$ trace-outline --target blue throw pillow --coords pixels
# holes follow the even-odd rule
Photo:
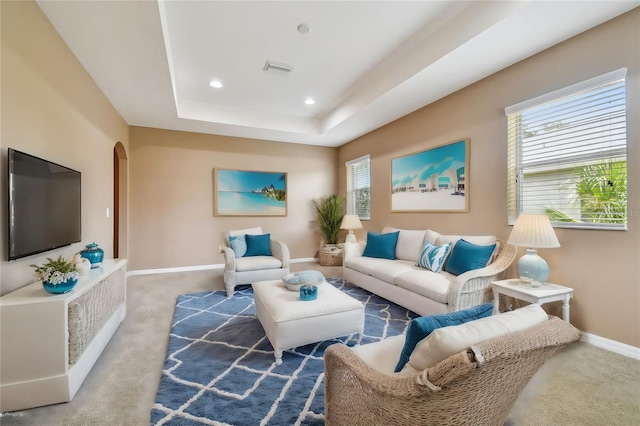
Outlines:
[[[463,239],[459,239],[456,243],[443,270],[455,275],[459,275],[471,270],[479,269],[485,267],[489,261],[493,252],[496,248],[496,244],[486,246],[482,246],[471,243]]]
[[[381,258],[393,260],[395,259],[395,252],[399,231],[381,234],[367,232],[367,242],[362,256],[377,258]]]
[[[270,234],[259,234],[255,235],[251,234],[247,234],[246,237],[247,246],[247,250],[245,256],[271,256],[270,243]]]
[[[451,247],[451,243],[443,244],[445,245],[436,246],[427,241],[423,247],[419,260],[418,258],[417,266],[423,267],[435,272],[440,272],[448,255]]]
[[[418,343],[438,328],[462,324],[466,322],[490,316],[493,310],[493,303],[488,303],[468,309],[450,313],[416,318],[410,321],[405,338],[405,342],[398,362],[394,371],[399,372],[409,360],[411,354]]]
[[[237,236],[229,236],[229,244],[234,253],[237,258],[245,256],[247,251],[247,246],[245,234]]]

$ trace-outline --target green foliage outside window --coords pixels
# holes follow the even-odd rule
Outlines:
[[[561,222],[617,223],[625,223],[627,212],[627,175],[626,160],[621,162],[603,163],[581,167],[578,171],[575,181],[575,189],[576,193],[575,202],[580,206],[581,220],[577,220],[560,209],[548,207],[546,213],[552,221]]]

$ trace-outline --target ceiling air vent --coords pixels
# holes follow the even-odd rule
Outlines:
[[[282,63],[275,62],[267,60],[264,66],[263,70],[266,71],[276,71],[288,73],[292,71],[293,67],[289,65]]]

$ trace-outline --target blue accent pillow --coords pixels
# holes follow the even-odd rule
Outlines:
[[[427,241],[423,247],[419,260],[418,258],[417,266],[429,269],[434,272],[440,272],[450,251],[451,243],[438,246],[434,245]]]
[[[407,329],[404,345],[398,362],[394,371],[399,372],[409,360],[411,354],[418,343],[429,335],[436,329],[443,327],[463,324],[463,323],[485,317],[491,316],[493,309],[493,303],[488,303],[468,309],[450,313],[415,318],[411,320]]]
[[[247,246],[245,234],[237,236],[229,236],[229,244],[234,253],[237,258],[245,256],[247,251]]]
[[[362,256],[377,258],[381,258],[393,260],[395,259],[395,251],[399,233],[399,231],[381,234],[367,232],[367,242]]]
[[[459,239],[456,243],[443,270],[455,275],[459,275],[471,270],[479,269],[485,267],[489,261],[493,252],[496,248],[496,244],[486,246],[482,246],[471,243],[463,239]]]
[[[295,273],[289,274],[283,277],[282,280],[285,284],[294,285],[300,285],[310,283],[321,283],[325,281],[325,277],[321,272],[314,270],[305,270]]]
[[[270,243],[270,234],[259,234],[255,235],[251,234],[247,234],[246,237],[247,246],[247,250],[245,256],[271,256]]]

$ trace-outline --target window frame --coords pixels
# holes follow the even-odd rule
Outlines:
[[[522,171],[527,167],[522,157],[524,137],[518,123],[522,120],[522,114],[545,105],[556,103],[560,104],[564,99],[579,96],[582,92],[593,91],[604,86],[616,83],[621,81],[624,89],[624,146],[606,150],[604,148],[593,151],[602,155],[598,157],[583,148],[578,154],[549,163],[549,168],[558,171],[558,177],[562,173],[576,173],[578,168],[585,167],[591,162],[606,160],[611,162],[624,161],[624,170],[626,178],[625,193],[628,197],[628,91],[626,85],[626,68],[621,68],[593,78],[559,89],[505,108],[505,114],[507,118],[507,157],[508,189],[507,196],[508,224],[513,225],[518,215],[524,212],[530,212],[523,206],[524,200],[523,188],[525,184]],[[562,228],[594,229],[601,230],[628,230],[628,198],[626,198],[626,211],[623,223],[604,223],[552,221],[553,227]],[[571,192],[568,190],[555,193],[559,198],[572,196]],[[584,107],[579,111],[582,117],[586,116],[588,107]],[[563,144],[572,137],[567,135],[558,140]],[[531,156],[540,155],[541,151],[533,152]],[[597,129],[588,135],[597,134]],[[530,170],[536,168],[530,163]],[[553,123],[553,118],[549,118],[549,122]],[[525,183],[532,184],[532,179]],[[562,114],[557,111],[557,117]],[[529,193],[530,198],[535,194]],[[568,166],[563,168],[563,163]]]
[[[367,154],[345,162],[346,172],[346,214],[358,215],[360,220],[371,220],[371,159],[369,154]],[[353,168],[365,162],[369,164],[367,168],[368,174],[366,180],[368,180],[368,186],[357,188],[353,188]],[[356,203],[355,197],[356,191],[360,190],[368,188],[369,197],[368,204],[368,209],[369,215],[360,215],[355,207]]]

